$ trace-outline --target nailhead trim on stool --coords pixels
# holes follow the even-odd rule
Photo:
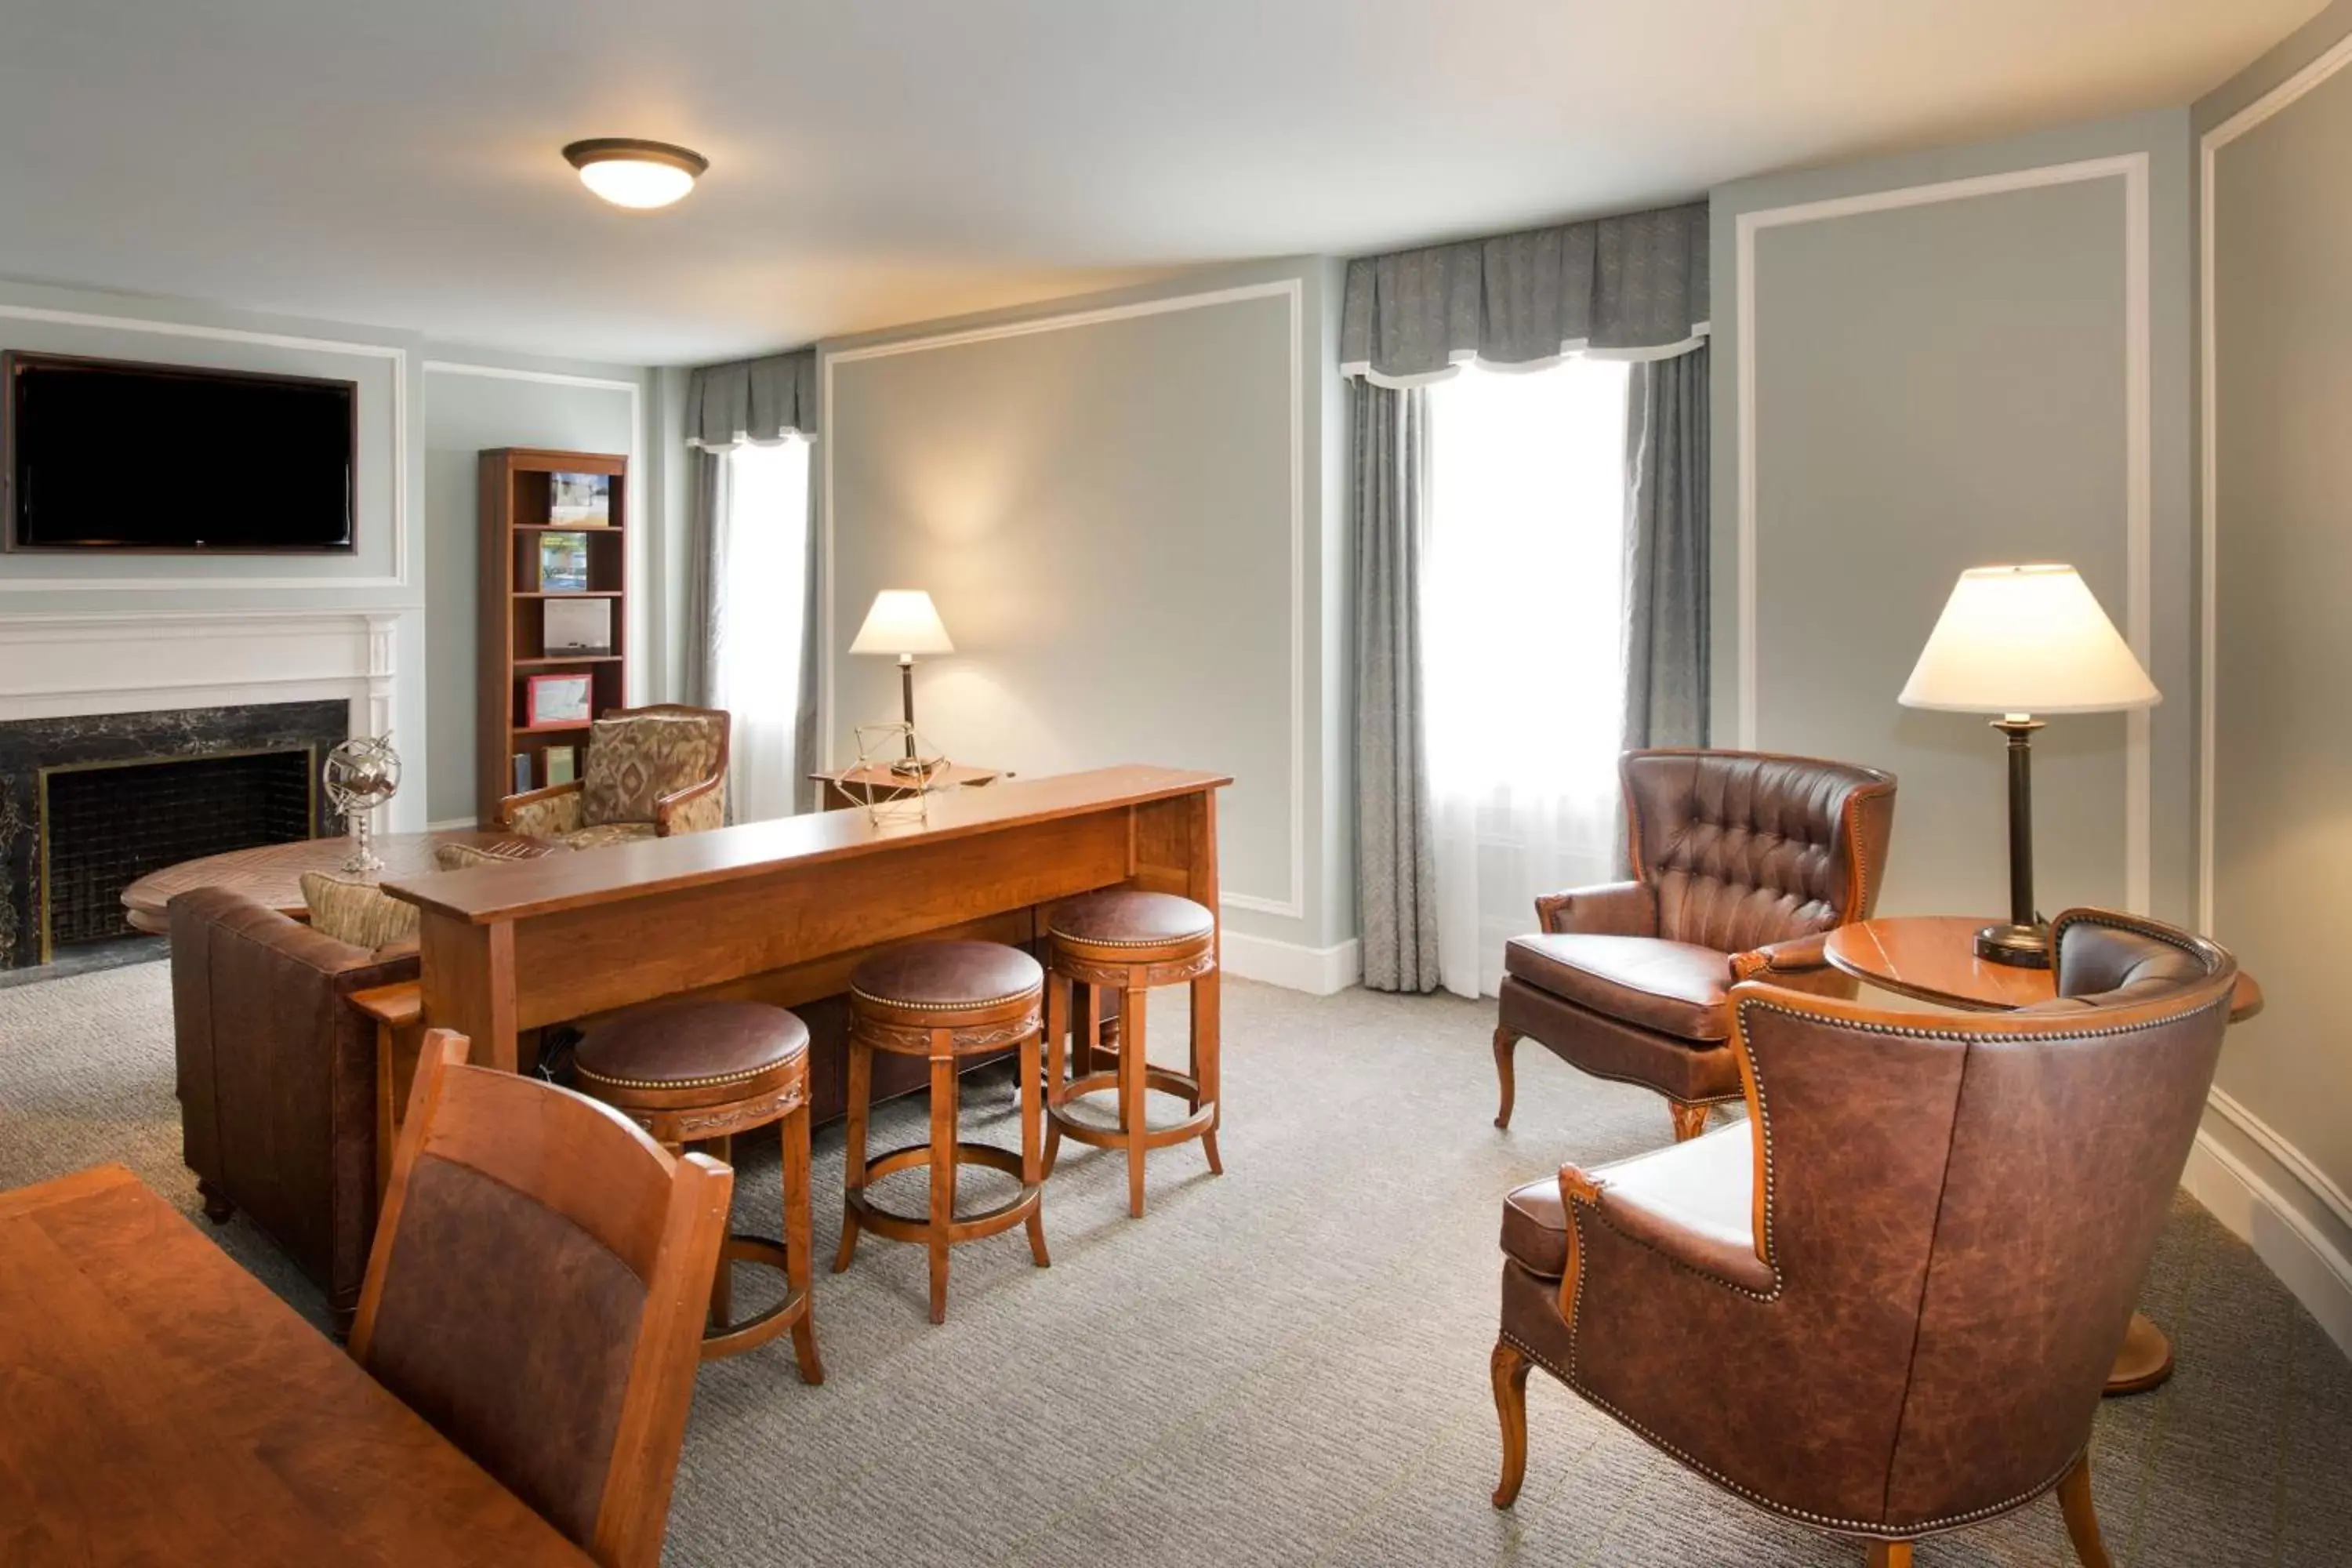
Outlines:
[[[1040,1030],[1044,972],[1027,953],[997,944],[938,941],[910,944],[868,958],[853,972],[847,1123],[845,1156],[845,1217],[835,1272],[847,1268],[861,1231],[928,1247],[931,1321],[944,1322],[951,1247],[1025,1225],[1034,1262],[1040,1268],[1050,1265],[1042,1223]],[[1022,1152],[957,1140],[959,1070],[965,1060],[1010,1046],[1018,1051],[1021,1083]],[[929,1141],[869,1158],[866,1150],[873,1054],[877,1049],[929,1058],[930,1111]],[[957,1172],[965,1165],[979,1165],[1013,1175],[1022,1184],[1013,1198],[966,1217],[955,1215]],[[929,1172],[929,1205],[922,1216],[891,1210],[869,1199],[865,1189],[880,1177],[919,1166]]]
[[[1051,1174],[1063,1137],[1127,1152],[1130,1215],[1144,1213],[1145,1163],[1148,1151],[1199,1138],[1212,1173],[1223,1174],[1216,1138],[1220,1119],[1218,1048],[1214,1031],[1201,1028],[1218,985],[1216,920],[1211,910],[1174,895],[1129,889],[1087,895],[1058,906],[1048,919],[1049,951],[1046,1033],[1050,1050],[1045,1172]],[[1187,983],[1192,991],[1191,1072],[1181,1073],[1150,1065],[1146,1039],[1146,994],[1151,987]],[[1072,1029],[1072,986],[1078,984],[1119,994],[1120,1030],[1115,1071],[1092,1071],[1099,1042],[1079,1038],[1068,1081],[1064,1082],[1063,1052]],[[1149,1126],[1145,1110],[1149,1089],[1184,1099],[1191,1111],[1181,1121],[1156,1129]],[[1117,1093],[1118,1125],[1108,1128],[1074,1116],[1072,1102],[1107,1090]],[[1100,1010],[1088,1009],[1089,1026]]]
[[[673,1152],[705,1145],[730,1163],[733,1136],[780,1122],[783,1242],[745,1234],[730,1234],[721,1251],[700,1357],[707,1362],[756,1349],[791,1331],[802,1379],[814,1385],[824,1379],[814,1337],[808,1089],[809,1037],[804,1023],[789,1011],[749,1001],[660,1005],[632,1012],[591,1029],[577,1047],[575,1079],[579,1090],[628,1115]],[[732,1316],[730,1267],[738,1261],[774,1268],[784,1275],[787,1288],[781,1302],[738,1322]]]

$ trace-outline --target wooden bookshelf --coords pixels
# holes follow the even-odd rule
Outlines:
[[[478,718],[478,813],[485,826],[492,821],[499,800],[514,791],[513,757],[530,756],[533,788],[548,784],[545,752],[551,745],[578,748],[575,768],[583,763],[588,722],[530,726],[526,694],[532,677],[577,673],[589,679],[592,714],[625,704],[632,650],[627,645],[626,458],[617,455],[501,447],[479,452],[479,578]],[[606,653],[550,654],[545,642],[547,605],[564,599],[609,601],[613,645]],[[608,524],[579,527],[550,521],[551,474],[587,473],[611,476]],[[548,533],[576,531],[585,536],[585,588],[549,588],[541,580],[542,546]]]

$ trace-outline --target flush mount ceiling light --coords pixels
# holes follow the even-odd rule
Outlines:
[[[709,160],[688,149],[658,142],[629,138],[599,138],[572,142],[562,151],[590,190],[612,204],[635,210],[664,207],[684,197],[709,166]]]

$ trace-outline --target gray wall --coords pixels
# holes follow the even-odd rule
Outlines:
[[[1061,302],[1027,312],[822,345],[828,397],[819,459],[832,489],[830,731],[836,762],[852,759],[854,725],[898,716],[898,679],[891,662],[845,652],[877,587],[911,585],[931,591],[959,650],[918,670],[918,719],[927,737],[951,756],[1039,774],[1129,760],[1217,769],[1235,775],[1220,812],[1223,881],[1231,934],[1319,952],[1353,936],[1345,716],[1345,546],[1333,485],[1340,405],[1333,363],[1336,267],[1315,262],[1237,270],[1163,289]]]
[[[2117,715],[2054,720],[2036,742],[2037,896],[2047,912],[2075,903],[2135,904],[2179,919],[2192,912],[2193,815],[2188,789],[2194,728],[2189,592],[2188,124],[2176,110],[1970,148],[1739,183],[1714,192],[1716,741],[1845,758],[1893,769],[1902,783],[1884,911],[2003,911],[2007,902],[2002,744],[1979,717],[1904,710],[1895,700],[1959,570],[2021,558],[2072,562],[2129,635],[2134,497],[2144,493],[2148,665],[2167,701],[2147,722],[2145,858],[2133,853],[2132,721]],[[1741,353],[1752,354],[1753,625],[1742,632]],[[2119,158],[2143,169],[2150,214],[2145,254],[2127,224],[2127,174],[2054,180],[2053,167]],[[1751,271],[1743,297],[1738,243],[1743,214],[1752,228]],[[1742,703],[1743,647],[1753,647],[1753,708]],[[2129,433],[2140,396],[2149,399],[2144,449]],[[2133,280],[2144,265],[2149,290],[2143,317]],[[2148,353],[2146,388],[2136,391],[2135,364]]]
[[[2252,1173],[2289,1199],[2335,1256],[2352,1327],[2352,1030],[2342,998],[2344,955],[2352,942],[2352,737],[2342,712],[2352,641],[2345,584],[2352,581],[2352,68],[2339,69],[2296,96],[2276,90],[2352,34],[2352,5],[2339,4],[2196,108],[2197,129],[2212,159],[2200,214],[2211,222],[2208,335],[2213,415],[2210,481],[2214,647],[2209,925],[2265,986],[2265,1015],[2231,1032],[2208,1128]]]
[[[653,522],[646,502],[661,493],[638,444],[646,374],[635,367],[543,361],[446,345],[432,345],[425,361],[425,514],[426,602],[429,618],[429,819],[436,823],[471,821],[478,812],[475,794],[478,557],[477,455],[484,447],[530,447],[630,455],[635,491],[631,516]],[[658,582],[651,526],[629,538],[633,617],[627,629],[637,700],[658,689]]]

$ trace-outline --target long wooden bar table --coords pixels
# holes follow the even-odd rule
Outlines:
[[[590,1559],[384,1389],[121,1166],[103,1166],[0,1195],[0,1562],[12,1565],[244,1564],[257,1568],[413,1568],[415,1564],[585,1568]]]
[[[1025,942],[1036,935],[1039,908],[1086,891],[1121,886],[1181,894],[1218,910],[1215,791],[1232,781],[1224,775],[1143,765],[1125,765],[927,796],[927,820],[873,821],[862,809],[827,812],[392,882],[387,890],[419,906],[425,1022],[468,1035],[479,1064],[516,1070],[521,1033],[683,993],[749,994],[789,1006],[846,991],[849,969],[873,949],[929,934]],[[1199,1026],[1213,1039],[1218,1024],[1213,987]]]

